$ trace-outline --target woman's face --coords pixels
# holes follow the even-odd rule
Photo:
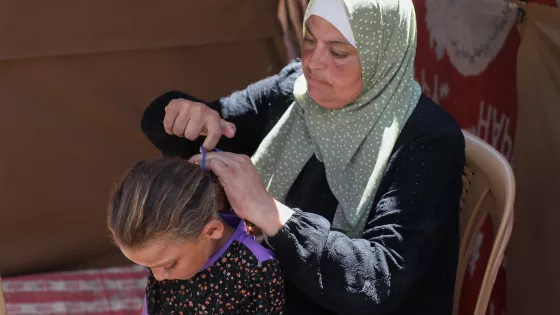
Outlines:
[[[332,109],[341,108],[353,102],[360,96],[363,86],[361,66],[358,50],[348,42],[344,36],[328,21],[320,17],[313,15],[306,22],[306,33],[302,50],[302,56],[303,72],[308,84],[308,93],[312,99],[324,108]]]
[[[193,240],[185,241],[170,241],[165,238],[152,240],[140,248],[131,249],[120,247],[124,255],[136,264],[150,268],[156,280],[160,281],[177,279],[182,280],[190,279],[200,271],[220,246],[220,241],[223,235],[224,225],[220,220],[214,220],[206,225],[199,237]]]

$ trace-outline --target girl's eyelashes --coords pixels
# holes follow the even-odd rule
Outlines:
[[[177,262],[174,262],[173,264],[168,267],[164,268],[165,271],[168,272],[172,271],[175,266],[176,266]]]

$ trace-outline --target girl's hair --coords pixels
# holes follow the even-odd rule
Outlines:
[[[128,248],[137,248],[156,238],[164,238],[171,241],[180,241],[194,239],[199,236],[206,223],[218,216],[217,211],[222,210],[225,205],[223,189],[211,173],[203,171],[199,166],[178,158],[160,158],[139,162],[126,174],[111,195],[108,210],[108,226],[113,235],[114,241],[120,246]]]

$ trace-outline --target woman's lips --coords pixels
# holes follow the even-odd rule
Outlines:
[[[315,86],[319,85],[323,85],[326,84],[325,82],[311,76],[308,76],[307,78],[308,84]]]

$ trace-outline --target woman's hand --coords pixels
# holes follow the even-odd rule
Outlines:
[[[196,140],[200,136],[207,136],[203,144],[205,149],[210,150],[214,149],[222,135],[231,138],[235,135],[236,130],[235,125],[225,120],[221,119],[218,112],[201,103],[194,102],[183,99],[174,99],[165,107],[165,115],[163,123],[165,129],[168,134],[186,138],[192,141]]]
[[[261,229],[266,235],[273,235],[277,233],[279,229],[283,227],[286,222],[293,214],[293,210],[275,200],[266,190],[260,178],[256,169],[248,156],[224,152],[211,152],[206,154],[206,168],[214,173],[218,178],[225,191],[229,202],[233,209],[239,217],[251,222]],[[189,161],[200,165],[202,157],[200,154],[192,157]]]

